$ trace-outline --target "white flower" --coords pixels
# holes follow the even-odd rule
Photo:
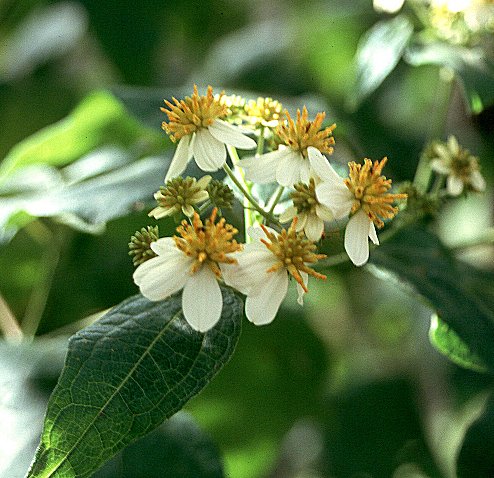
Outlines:
[[[325,153],[332,154],[333,150],[334,138],[331,136],[336,124],[321,130],[321,126],[326,113],[318,113],[313,121],[308,121],[308,110],[304,107],[302,113],[298,109],[296,123],[292,120],[288,112],[284,112],[288,121],[279,125],[276,132],[284,143],[279,149],[256,157],[246,158],[240,162],[240,166],[245,169],[245,178],[258,184],[274,182],[286,187],[292,186],[299,182],[308,183],[311,176],[311,172],[307,149],[312,146]]]
[[[262,229],[252,227],[249,233],[252,238],[258,241],[246,244],[243,250],[236,254],[237,266],[225,265],[222,269],[224,281],[246,295],[245,311],[248,320],[257,325],[269,324],[274,318],[288,290],[289,274],[297,281],[298,299],[299,304],[303,305],[303,294],[307,292],[308,274],[323,280],[327,277],[314,271],[308,264],[312,264],[327,256],[314,253],[315,245],[301,234],[295,232],[296,218],[291,227],[278,234],[262,225]]]
[[[314,178],[310,178],[309,184],[297,183],[294,187],[295,191],[290,194],[294,205],[289,207],[280,215],[279,219],[282,223],[290,221],[297,216],[298,220],[296,227],[296,231],[298,232],[303,230],[310,241],[315,242],[320,239],[324,231],[324,221],[332,221],[334,217],[330,209],[319,202],[316,193],[316,182]]]
[[[207,96],[199,96],[197,86],[194,84],[194,92],[192,96],[179,101],[173,97],[174,104],[168,101],[164,101],[169,109],[161,108],[168,116],[169,122],[163,122],[162,127],[170,136],[173,141],[178,141],[178,145],[166,176],[165,181],[180,175],[185,169],[189,161],[194,157],[199,168],[204,171],[215,171],[221,168],[226,162],[226,150],[225,145],[229,145],[243,149],[252,149],[256,147],[256,142],[247,136],[237,127],[232,125],[221,119],[227,115],[227,106],[221,103],[220,98],[215,98],[212,92],[212,86],[208,87]]]
[[[447,191],[450,196],[457,196],[461,194],[466,187],[478,192],[484,191],[486,187],[486,183],[481,173],[478,158],[471,155],[469,151],[459,146],[457,139],[453,136],[449,136],[447,143],[433,143],[432,150],[435,156],[431,158],[431,168],[438,173],[447,176],[446,183]]]
[[[388,158],[384,158],[381,162],[365,159],[363,166],[354,162],[349,163],[350,173],[349,178],[345,179],[340,177],[318,151],[312,150],[311,156],[313,161],[318,161],[325,171],[324,175],[327,180],[320,183],[316,188],[316,193],[320,202],[331,209],[336,219],[341,219],[350,216],[345,232],[344,245],[350,260],[357,266],[363,265],[368,261],[369,251],[368,238],[376,245],[380,244],[374,226],[383,227],[384,223],[381,218],[389,219],[395,216],[399,209],[390,205],[396,200],[407,198],[406,194],[392,194],[386,193],[391,187],[391,181],[380,174]]]
[[[216,208],[210,218],[203,224],[198,215],[194,214],[193,224],[189,225],[185,220],[177,230],[181,237],[166,237],[151,243],[151,249],[158,255],[142,263],[135,271],[133,277],[141,292],[148,299],[154,301],[162,300],[183,289],[182,296],[182,309],[185,318],[192,328],[201,332],[205,332],[214,326],[220,318],[222,310],[222,295],[218,282],[221,277],[221,266],[237,263],[231,255],[242,247],[232,238],[238,231],[225,222],[224,217],[215,225]]]

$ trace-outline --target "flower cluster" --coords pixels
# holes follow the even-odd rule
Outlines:
[[[318,112],[311,118],[306,107],[297,110],[295,118],[276,101],[270,98],[247,100],[237,96],[214,95],[211,86],[202,97],[195,85],[192,96],[165,102],[167,108],[162,108],[169,120],[162,126],[173,142],[178,142],[174,157],[166,175],[165,184],[155,195],[157,206],[148,214],[156,219],[172,216],[185,217],[172,237],[158,238],[156,229],[144,229],[133,237],[130,246],[136,267],[134,280],[143,295],[151,300],[161,300],[181,290],[183,315],[192,328],[205,333],[221,318],[222,306],[221,284],[233,287],[246,296],[245,309],[247,319],[258,325],[270,323],[275,317],[287,292],[291,280],[295,283],[300,306],[309,288],[309,278],[324,280],[327,276],[318,271],[325,267],[326,254],[320,252],[321,247],[331,254],[324,233],[345,227],[343,245],[348,257],[358,267],[368,262],[370,252],[369,241],[378,246],[377,229],[383,228],[405,206],[406,192],[392,192],[392,181],[382,174],[388,158],[348,162],[348,177],[340,176],[326,157],[333,153],[335,124],[326,123],[325,112]],[[431,149],[435,156],[429,159],[429,169],[446,177],[448,193],[454,194],[465,188],[480,190],[486,188],[477,161],[451,137],[447,144],[437,143]],[[201,170],[207,172],[223,169],[227,176],[226,182],[205,175],[198,179],[180,176],[193,157]],[[220,216],[220,208],[231,209],[236,198],[240,198],[236,206],[244,207],[244,223],[237,228]],[[240,157],[237,149],[257,149],[254,156]],[[238,237],[238,228],[249,232],[244,245]]]

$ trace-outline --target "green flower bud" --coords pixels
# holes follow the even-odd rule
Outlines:
[[[147,228],[143,228],[135,233],[131,238],[131,242],[129,242],[129,254],[132,258],[134,267],[136,267],[147,260],[156,256],[156,254],[150,247],[151,243],[157,241],[159,238],[159,231],[157,226],[147,226]]]

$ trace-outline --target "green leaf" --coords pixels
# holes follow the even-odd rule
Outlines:
[[[60,222],[87,233],[102,233],[107,222],[130,213],[138,202],[152,200],[152,195],[162,184],[169,159],[164,157],[152,157],[126,164],[130,161],[129,156],[124,150],[113,148],[105,148],[96,151],[76,162],[60,170],[58,181],[51,182],[48,188],[44,187],[38,190],[28,189],[12,196],[0,197],[0,242],[9,240],[18,230],[37,217],[51,217]],[[12,176],[13,180],[19,175],[24,175],[24,168]],[[96,157],[102,164],[93,164]],[[26,174],[34,168],[28,167]],[[89,176],[99,173],[96,177]]]
[[[489,400],[482,415],[471,425],[466,434],[458,456],[457,467],[457,474],[458,478],[469,478],[473,476],[477,478],[492,478],[494,474],[494,398],[492,394]]]
[[[0,388],[1,392],[0,409],[2,428],[0,435],[0,476],[11,478],[23,478],[29,467],[39,439],[43,423],[43,416],[49,396],[56,383],[59,374],[63,366],[67,339],[64,337],[55,339],[38,339],[31,343],[24,342],[14,345],[0,340]]]
[[[401,15],[389,20],[378,22],[364,34],[359,43],[355,57],[356,75],[355,89],[351,93],[350,103],[352,107],[357,107],[359,103],[379,87],[384,80],[397,65],[413,33],[413,25],[406,16]]]
[[[488,58],[483,48],[469,48],[442,42],[436,42],[429,44],[415,44],[410,46],[405,53],[404,57],[407,62],[415,66],[427,64],[432,64],[451,68],[458,76],[464,87],[469,107],[472,112],[478,114],[486,107],[494,104],[494,62]]]
[[[191,398],[202,390],[229,359],[233,352],[240,333],[243,303],[230,288],[222,288],[223,300],[222,316],[217,326],[204,334],[194,331],[186,322],[182,315],[180,294],[159,302],[151,302],[139,295],[130,298],[114,308],[101,320],[76,334],[70,341],[65,367],[49,403],[40,445],[28,477],[45,478],[52,477],[65,478],[88,477],[119,450],[148,433],[176,412]]]
[[[4,159],[0,167],[0,183],[4,182],[16,169],[34,164],[46,164],[54,166],[62,166],[70,163],[97,147],[106,144],[118,144],[127,146],[132,144],[137,140],[154,139],[152,133],[129,115],[123,105],[109,93],[104,91],[95,91],[82,101],[69,116],[58,122],[43,129],[14,146]]]
[[[434,347],[456,364],[462,367],[481,372],[487,371],[487,368],[477,355],[472,354],[467,344],[444,322],[434,313],[431,318],[431,323],[429,331],[429,338]]]
[[[224,477],[222,462],[217,448],[213,442],[199,427],[188,413],[178,412],[157,429],[135,443],[131,444],[118,454],[100,470],[94,474],[93,478],[188,478],[192,477],[211,478],[220,478]],[[141,457],[146,457],[145,461]]]
[[[372,252],[370,262],[382,270],[392,273],[392,276],[410,285],[422,296],[427,299],[438,315],[458,336],[468,347],[472,354],[476,355],[490,370],[494,370],[494,302],[486,291],[494,285],[494,275],[483,275],[483,281],[478,280],[479,272],[474,268],[455,260],[434,234],[418,226],[409,226],[399,231],[389,240]]]

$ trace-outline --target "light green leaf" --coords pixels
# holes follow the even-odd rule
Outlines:
[[[0,198],[0,242],[9,240],[19,229],[37,217],[50,217],[75,229],[90,233],[102,233],[107,222],[130,213],[137,202],[152,200],[152,193],[159,189],[170,159],[162,157],[147,158],[127,164],[130,160],[128,154],[123,150],[105,148],[96,151],[76,162],[60,170],[55,170],[58,174],[57,179],[37,189],[27,187],[18,194]],[[15,173],[12,178],[23,174],[24,168]],[[28,176],[33,167],[29,167],[26,172]],[[94,177],[90,176],[98,173],[102,173]],[[10,180],[5,185],[10,185]]]
[[[429,332],[429,337],[431,342],[438,351],[442,353],[452,361],[459,366],[480,372],[486,372],[487,368],[479,358],[474,353],[473,355],[465,342],[444,322],[434,313],[431,318],[431,322]]]
[[[109,93],[104,91],[96,91],[84,99],[69,116],[58,122],[43,129],[14,146],[1,163],[0,170],[0,184],[4,182],[16,169],[38,163],[54,166],[64,166],[79,158],[95,148],[107,144],[117,144],[127,146],[139,141],[156,140],[153,132],[143,126],[130,116],[122,104]]]
[[[454,259],[433,233],[416,226],[409,226],[401,230],[371,253],[370,263],[378,266],[379,270],[387,272],[387,277],[396,278],[410,286],[429,302],[443,322],[447,324],[468,347],[472,354],[478,357],[490,370],[494,370],[494,301],[490,292],[494,287],[494,274],[481,273],[474,268]]]
[[[437,42],[429,44],[415,44],[410,46],[405,53],[404,57],[407,62],[415,66],[427,64],[432,64],[450,68],[457,74],[464,87],[469,107],[473,113],[479,113],[486,107],[494,104],[494,63],[487,56],[483,48],[469,48],[442,42]]]
[[[199,427],[187,412],[178,412],[157,429],[141,439],[125,448],[101,469],[92,478],[188,478],[193,477],[210,478],[220,478],[224,477],[222,462],[217,448],[213,442]]]
[[[355,57],[356,75],[355,89],[351,93],[350,103],[352,107],[357,107],[359,103],[379,87],[384,80],[397,65],[413,33],[413,25],[406,16],[401,15],[389,20],[379,22],[364,34],[359,43]]]
[[[193,331],[182,316],[180,294],[159,302],[151,302],[139,295],[130,298],[114,308],[101,320],[76,334],[70,341],[65,367],[49,403],[41,441],[33,464],[27,476],[31,478],[88,478],[106,461],[127,445],[148,433],[180,409],[191,398],[202,390],[229,359],[233,352],[240,333],[243,303],[230,288],[222,288],[223,300],[222,316],[217,326],[204,334]]]

